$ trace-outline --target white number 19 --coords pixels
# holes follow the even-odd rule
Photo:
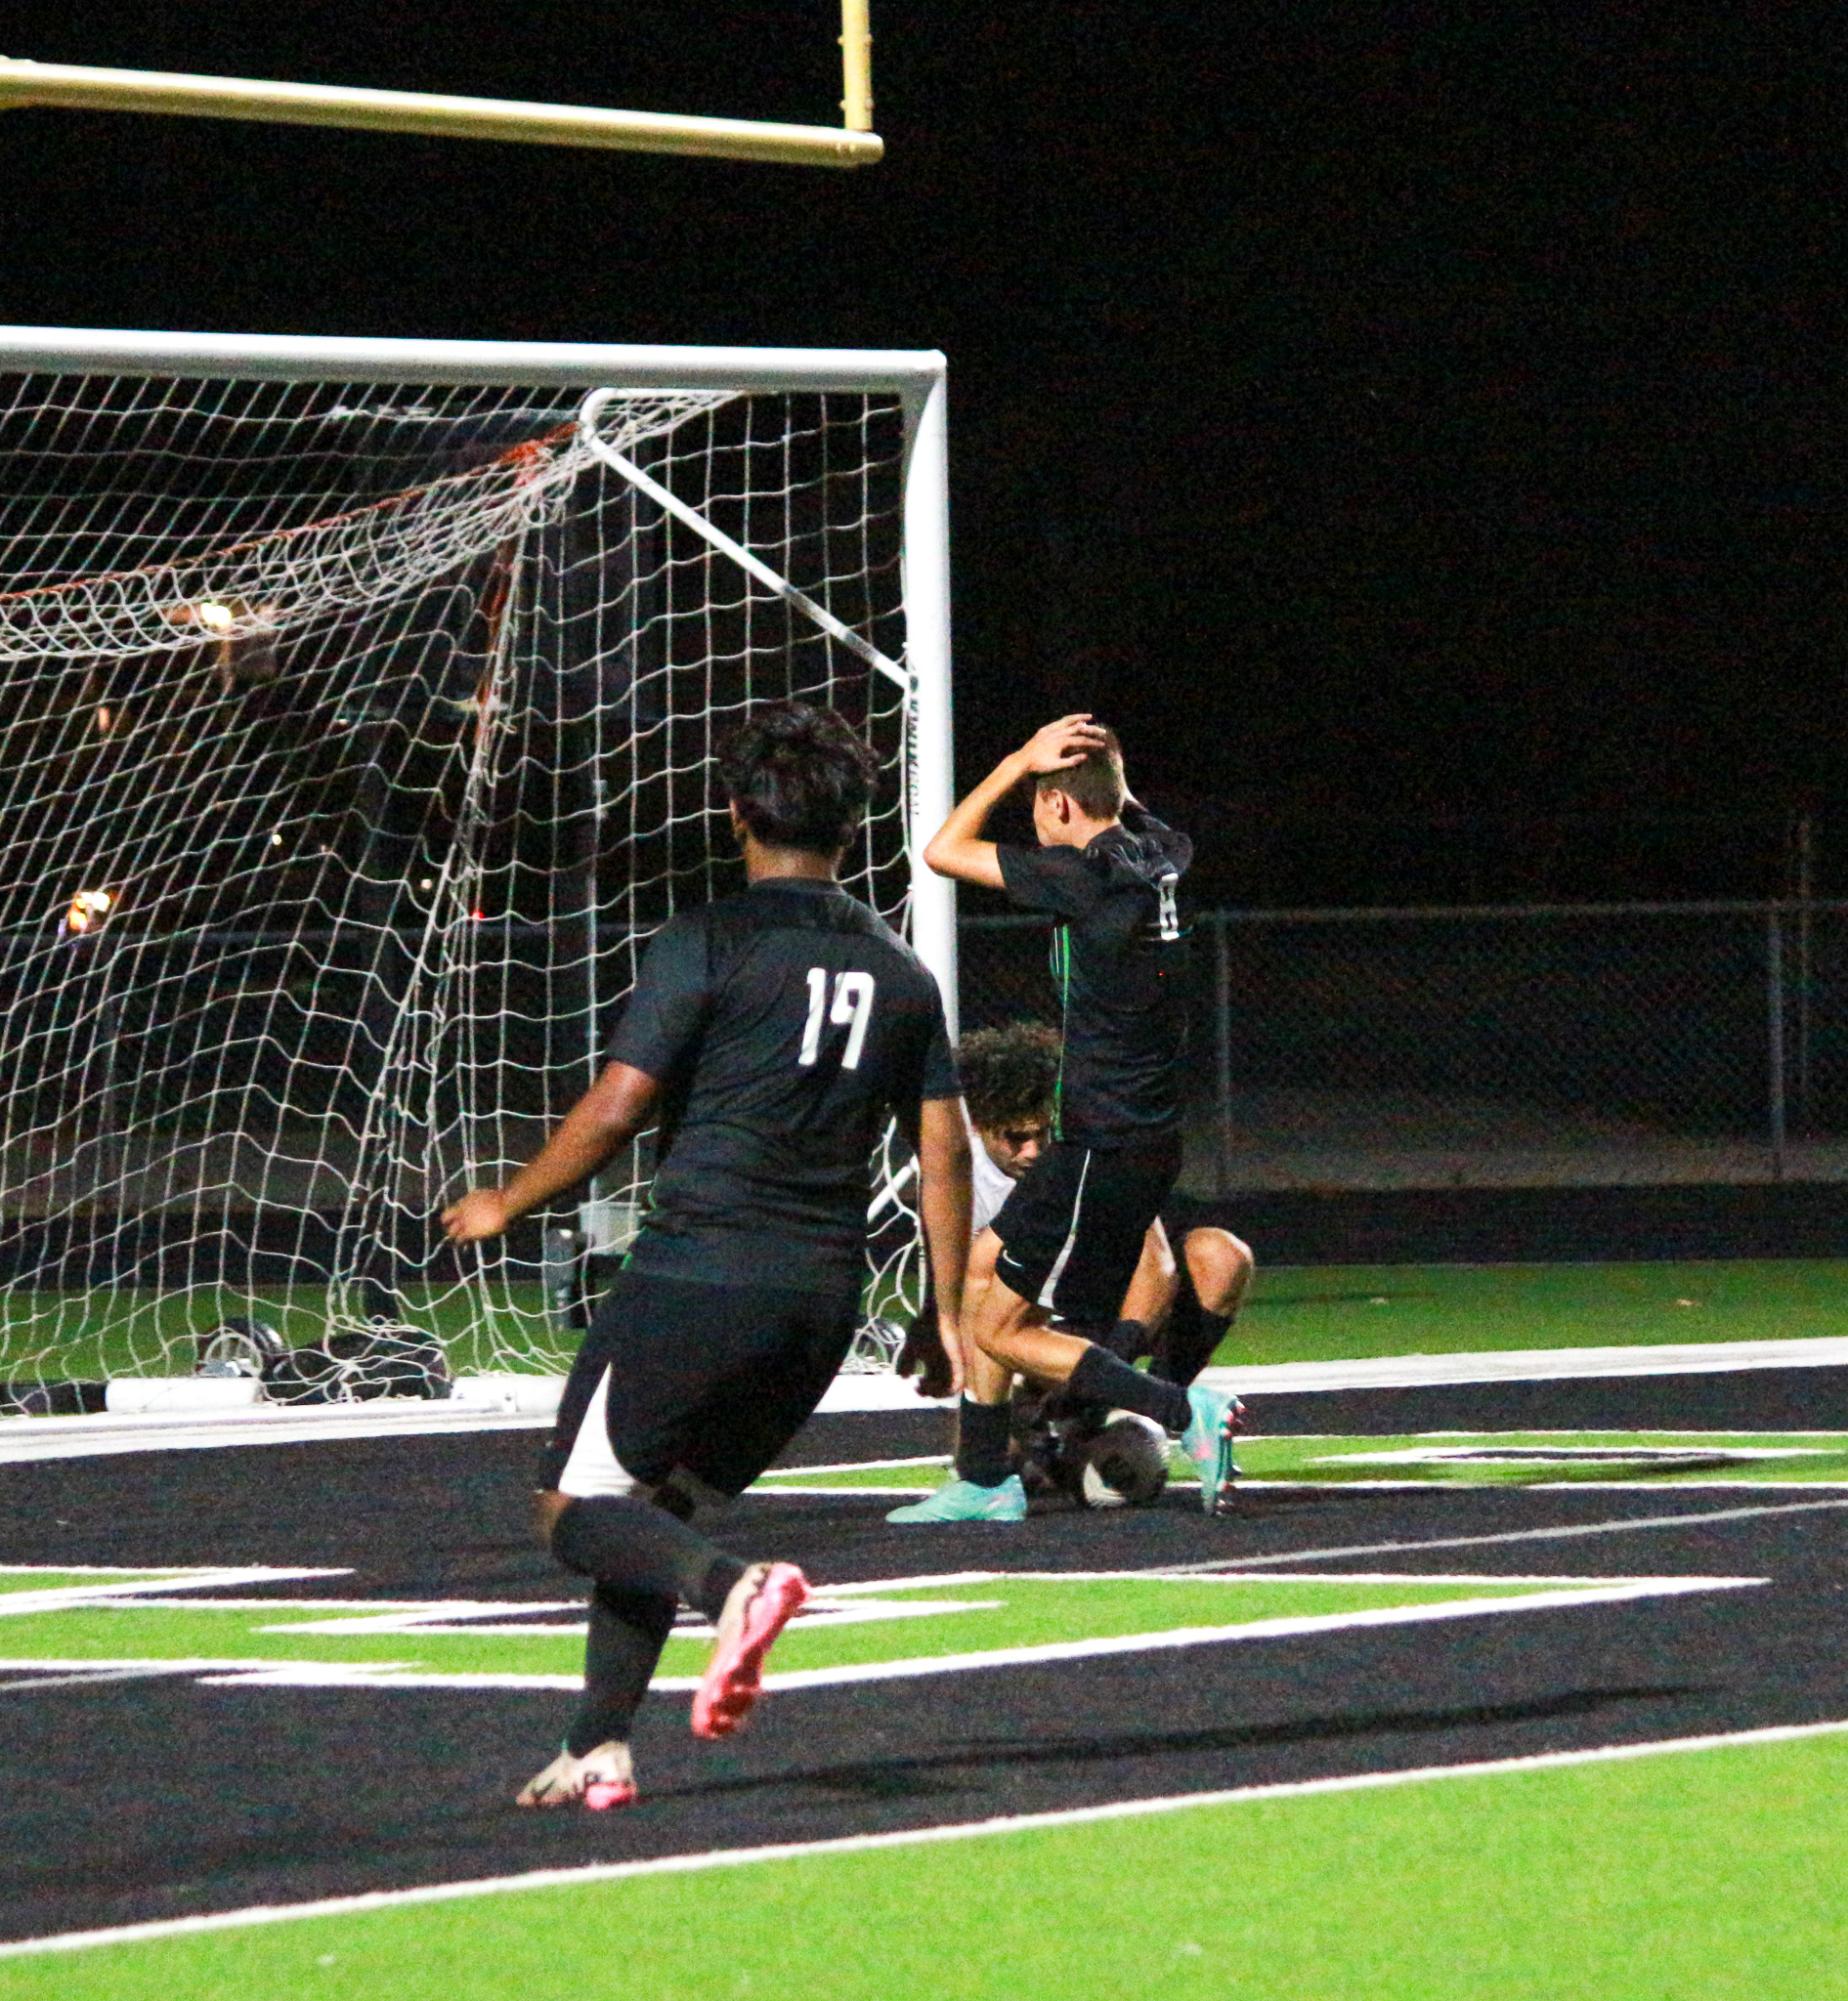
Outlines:
[[[824,1018],[838,1026],[851,1024],[840,1067],[846,1070],[857,1069],[869,1025],[875,989],[874,976],[862,971],[845,971],[835,975],[832,1009],[827,1006],[828,971],[816,966],[807,972],[810,1000],[798,1061],[799,1066],[811,1066],[817,1061]]]

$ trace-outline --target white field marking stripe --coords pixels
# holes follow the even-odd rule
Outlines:
[[[1247,1558],[1232,1557],[1186,1566],[1163,1566],[1167,1574],[1238,1570],[1389,1554],[1415,1554],[1442,1549],[1485,1546],[1695,1526],[1848,1507],[1848,1499],[1827,1499],[1721,1510],[1691,1511],[1663,1516],[1612,1519],[1602,1522],[1487,1534],[1341,1546]],[[1653,1483],[1642,1483],[1649,1491],[1659,1491]]]
[[[0,1657],[0,1674],[44,1672],[76,1673],[83,1670],[119,1672],[123,1674],[158,1671],[176,1674],[212,1675],[229,1673],[268,1663],[252,1662],[248,1657],[177,1657],[170,1659],[143,1657],[120,1657],[89,1659],[46,1657]],[[577,1677],[572,1685],[582,1689],[582,1677]]]
[[[37,1674],[18,1679],[0,1679],[0,1697],[18,1693],[100,1685],[113,1686],[129,1681],[191,1675],[195,1670],[186,1664],[176,1668],[168,1663],[145,1663],[131,1666],[105,1668],[99,1671],[74,1670],[53,1674]]]
[[[1757,1587],[1770,1580],[1697,1577],[1538,1591],[1525,1596],[1457,1599],[1434,1605],[1397,1606],[1330,1614],[1281,1616],[1229,1625],[1182,1627],[1124,1635],[764,1674],[765,1690],[789,1691],[1091,1659],[1105,1656],[1273,1639],[1536,1610],[1559,1610],[1707,1591]],[[327,1663],[262,1663],[254,1675],[216,1676],[214,1681],[259,1679],[270,1685],[338,1686],[349,1675],[353,1686],[401,1688],[494,1687],[506,1689],[581,1688],[579,1677],[485,1673],[449,1675],[420,1670],[385,1672],[376,1663],[350,1669]],[[649,1683],[652,1694],[689,1693],[700,1685],[698,1675],[657,1676]],[[1420,1583],[1422,1578],[1400,1576],[1393,1583]]]
[[[554,1612],[578,1614],[581,1623],[585,1612],[583,1599],[521,1603],[502,1601],[447,1601],[401,1602],[361,1601],[331,1606],[324,1601],[249,1601],[247,1608],[282,1614],[302,1613],[328,1615],[285,1619],[279,1623],[252,1628],[260,1632],[331,1633],[397,1633],[430,1630],[442,1623],[443,1629],[477,1635],[518,1630],[545,1632],[583,1631],[582,1623],[572,1627],[556,1625],[519,1628],[462,1623]]]
[[[867,1461],[830,1463],[771,1469],[759,1478],[764,1481],[802,1478],[817,1475],[891,1469],[905,1467],[946,1467],[951,1463],[948,1455],[939,1454],[874,1459]]]
[[[1466,1430],[1454,1428],[1393,1434],[1416,1439],[1579,1438],[1644,1438],[1703,1441],[1772,1436],[1848,1440],[1848,1431],[1841,1429],[1800,1429],[1735,1427],[1727,1429],[1662,1427],[1620,1428],[1586,1426],[1569,1428],[1530,1427],[1511,1430]],[[1360,1433],[1289,1433],[1288,1437],[1312,1442],[1319,1438],[1354,1438]]]
[[[1848,1488],[1848,1480],[1704,1477],[1692,1471],[1648,1480],[1529,1480],[1516,1482],[1397,1479],[1309,1480],[1242,1473],[1234,1491],[1286,1491],[1399,1492],[1453,1491],[1467,1486],[1470,1491],[1523,1492],[1649,1491],[1810,1491]],[[913,1497],[933,1491],[925,1486],[869,1485],[807,1486],[779,1483],[750,1490],[753,1498],[792,1497],[844,1499]],[[1197,1486],[1197,1476],[1191,1471],[1170,1476],[1169,1486],[1180,1489]]]
[[[1806,1337],[1725,1343],[1669,1343],[1570,1349],[1491,1351],[1211,1368],[1200,1379],[1220,1388],[1236,1387],[1241,1395],[1307,1391],[1726,1372],[1788,1367],[1848,1366],[1848,1337]]]
[[[1651,1757],[1803,1741],[1848,1732],[1847,1719],[1629,1744],[1609,1745],[1469,1763],[1347,1775],[1142,1799],[815,1841],[674,1855],[629,1862],[594,1864],[356,1894],[291,1905],[264,1906],[0,1943],[0,1957],[19,1957],[124,1944],[532,1890],[581,1887],[608,1882],[977,1839],[1212,1808],[1449,1781],[1478,1780],[1591,1765],[1625,1763]]]
[[[1629,1432],[1594,1427],[1550,1428],[1534,1427],[1516,1431],[1446,1429],[1385,1434],[1394,1437],[1447,1442],[1483,1441],[1487,1446],[1512,1439],[1649,1438],[1667,1443],[1654,1449],[1672,1449],[1682,1440],[1704,1445],[1730,1439],[1776,1437],[1796,1439],[1813,1438],[1841,1441],[1848,1450],[1848,1430],[1732,1430],[1664,1429]],[[948,1454],[887,1457],[769,1469],[760,1479],[761,1484],[832,1474],[880,1471],[911,1467],[948,1467]],[[1349,1442],[1365,1435],[1351,1432],[1292,1432],[1271,1438],[1256,1429],[1241,1442],[1265,1444],[1286,1440],[1293,1445],[1312,1445],[1332,1440]]]
[[[583,1693],[584,1681],[581,1673],[529,1673],[486,1671],[436,1672],[404,1662],[364,1663],[248,1661],[211,1663],[198,1678],[201,1686],[369,1689],[435,1689]],[[697,1678],[671,1684],[653,1683],[652,1687],[694,1688]]]
[[[1816,1492],[1848,1487],[1848,1480],[1703,1477],[1695,1473],[1641,1480],[1530,1480],[1514,1482],[1397,1479],[1317,1480],[1285,1479],[1245,1474],[1237,1481],[1235,1490],[1342,1492],[1438,1492],[1553,1493],[1727,1491]],[[1184,1488],[1196,1483],[1191,1475],[1171,1477],[1170,1485]],[[817,1490],[834,1494],[872,1491],[857,1488]]]
[[[1530,1445],[1486,1442],[1425,1443],[1407,1447],[1325,1454],[1309,1462],[1316,1465],[1401,1464],[1463,1464],[1542,1465],[1555,1462],[1597,1464],[1620,1460],[1725,1456],[1732,1459],[1777,1459],[1833,1455],[1826,1446],[1750,1446],[1689,1443],[1636,1445],[1564,1444]]]
[[[554,1422],[553,1416],[450,1411],[438,1402],[418,1400],[416,1410],[351,1416],[332,1412],[312,1417],[261,1412],[216,1420],[103,1416],[0,1419],[0,1465],[141,1452],[345,1441],[414,1433],[466,1434],[510,1430],[545,1430]]]
[[[44,1575],[86,1575],[119,1579],[133,1575],[164,1577],[188,1574],[199,1567],[178,1565],[109,1566],[68,1563],[34,1564],[0,1563],[0,1577]]]
[[[332,1619],[291,1620],[252,1628],[266,1634],[360,1635],[386,1633],[484,1638],[513,1637],[584,1637],[588,1623],[581,1617],[571,1624],[443,1624],[441,1608],[433,1608],[428,1617],[393,1613]],[[805,1608],[792,1629],[829,1630],[842,1626],[918,1619],[979,1610],[1002,1609],[1003,1600],[931,1600],[915,1603],[865,1598],[835,1607],[819,1596]],[[706,1642],[716,1637],[716,1630],[707,1620],[674,1627],[671,1637]],[[582,1613],[582,1603],[560,1608]]]
[[[1806,1488],[1813,1493],[1820,1487],[1848,1487],[1848,1481],[1781,1481],[1775,1478],[1756,1481],[1719,1481],[1703,1478],[1697,1473],[1685,1479],[1661,1479],[1657,1481],[1522,1481],[1522,1486],[1534,1493],[1583,1493],[1589,1487],[1615,1487],[1624,1493],[1679,1492],[1686,1487],[1748,1487],[1752,1493],[1763,1493],[1767,1486],[1774,1493],[1802,1493]],[[1409,1481],[1415,1488],[1431,1484],[1424,1481]]]
[[[351,1575],[350,1569],[281,1569],[259,1566],[203,1572],[186,1575],[154,1573],[138,1585],[129,1581],[20,1592],[0,1592],[0,1618],[68,1609],[113,1598],[134,1597],[140,1592],[199,1591],[218,1587],[269,1581],[299,1581],[303,1579]]]
[[[749,1490],[752,1497],[821,1497],[839,1500],[848,1500],[859,1497],[876,1498],[908,1498],[931,1493],[936,1483],[918,1483],[907,1485],[853,1483],[837,1485],[802,1485],[780,1481],[756,1486]]]
[[[1445,1384],[1721,1372],[1772,1368],[1848,1365],[1848,1338],[1815,1337],[1763,1342],[1670,1344],[1594,1349],[1504,1351],[1209,1369],[1201,1380],[1246,1394]],[[552,1414],[469,1411],[437,1400],[408,1400],[415,1407],[402,1412],[339,1407],[304,1415],[280,1407],[211,1419],[112,1414],[0,1419],[0,1464],[122,1453],[380,1437],[409,1431],[460,1433],[547,1429],[554,1421]],[[821,1402],[822,1411],[948,1409],[947,1401],[921,1399],[910,1382],[887,1375],[838,1377]]]

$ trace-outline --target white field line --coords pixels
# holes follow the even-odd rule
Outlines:
[[[0,1943],[0,1957],[20,1957],[182,1937],[313,1918],[341,1916],[531,1890],[558,1888],[978,1839],[1212,1808],[1431,1783],[1493,1779],[1582,1766],[1624,1763],[1649,1758],[1799,1741],[1848,1731],[1843,1720],[1542,1753],[1530,1756],[1323,1778],[1151,1798],[824,1840],[675,1855],[623,1863],[605,1863],[351,1895],[292,1905],[264,1906]]]
[[[1506,1350],[1216,1368],[1205,1371],[1202,1380],[1247,1396],[1289,1392],[1437,1386],[1515,1381],[1557,1381],[1757,1370],[1774,1368],[1848,1366],[1848,1337],[1809,1337],[1725,1343],[1671,1343],[1548,1350]]]
[[[384,1633],[476,1637],[583,1637],[588,1627],[584,1620],[569,1624],[473,1624],[444,1622],[458,1617],[455,1611],[437,1607],[427,1616],[397,1613],[329,1619],[287,1621],[256,1627],[256,1631],[271,1634],[359,1635]],[[971,1611],[1001,1609],[1002,1600],[934,1600],[912,1603],[863,1598],[836,1607],[818,1593],[799,1617],[797,1626],[813,1630],[917,1619]],[[672,1638],[706,1641],[717,1637],[710,1621],[675,1626]],[[505,1605],[493,1608],[496,1615],[508,1611]],[[582,1611],[581,1604],[557,1609]]]
[[[1848,1480],[1753,1478],[1723,1478],[1667,1473],[1649,1480],[1602,1479],[1595,1481],[1534,1480],[1469,1482],[1439,1478],[1403,1479],[1306,1480],[1245,1473],[1238,1479],[1236,1491],[1437,1492],[1522,1492],[1651,1491],[1810,1491],[1848,1488]],[[871,1485],[802,1486],[778,1483],[751,1488],[750,1497],[909,1498],[933,1491],[928,1487]],[[1169,1486],[1182,1490],[1199,1484],[1192,1471],[1170,1475]]]
[[[191,1674],[192,1670],[184,1666],[178,1668],[166,1663],[144,1663],[121,1667],[110,1667],[95,1671],[74,1671],[0,1680],[0,1699],[15,1694],[100,1685],[116,1686],[126,1682]]]
[[[1698,1455],[1757,1460],[1834,1456],[1826,1446],[1744,1446],[1690,1443],[1636,1445],[1548,1444],[1535,1447],[1508,1443],[1431,1441],[1411,1446],[1324,1454],[1308,1462],[1316,1466],[1409,1464],[1518,1466],[1547,1464],[1551,1462],[1597,1464],[1656,1458],[1667,1462]],[[1499,1453],[1513,1455],[1504,1459],[1493,1456]]]
[[[0,1465],[155,1451],[190,1450],[343,1441],[410,1434],[462,1434],[547,1428],[554,1420],[550,1414],[513,1415],[454,1409],[440,1402],[405,1399],[415,1407],[404,1411],[380,1411],[377,1406],[332,1406],[308,1416],[281,1406],[267,1411],[260,1407],[231,1416],[99,1415],[0,1419]]]
[[[252,1583],[350,1575],[349,1569],[298,1569],[251,1566],[180,1574],[164,1572],[157,1567],[139,1584],[127,1581],[19,1592],[0,1592],[0,1618],[56,1611],[121,1597],[135,1597],[139,1591],[194,1591]]]
[[[1230,1557],[1184,1566],[1163,1566],[1167,1574],[1245,1571],[1257,1568],[1385,1555],[1416,1554],[1443,1549],[1479,1547],[1693,1527],[1742,1520],[1848,1508],[1848,1497],[1706,1511],[1692,1511],[1653,1517],[1615,1518],[1600,1522],[1485,1534],[1347,1545],[1246,1558]],[[1554,1487],[1549,1491],[1585,1491],[1581,1489]],[[1651,1491],[1660,1491],[1651,1483],[1641,1483]]]
[[[911,1467],[947,1468],[950,1463],[949,1454],[885,1457],[868,1461],[821,1463],[797,1467],[773,1468],[760,1477],[762,1482],[778,1482],[812,1476]]]
[[[748,1491],[751,1497],[824,1497],[838,1500],[892,1498],[907,1499],[929,1494],[937,1483],[917,1483],[906,1485],[879,1484],[800,1485],[793,1482],[779,1482],[758,1484]]]
[[[766,1691],[833,1687],[1249,1641],[1259,1641],[1535,1610],[1560,1610],[1763,1585],[1767,1579],[1686,1577],[1537,1591],[1518,1597],[1491,1596],[1328,1614],[1287,1615],[1232,1624],[1174,1628],[1123,1635],[765,1674]],[[268,1686],[469,1687],[513,1689],[579,1688],[579,1677],[506,1673],[448,1674],[420,1670],[386,1671],[376,1663],[347,1668],[334,1664],[277,1662],[252,1665],[244,1672],[212,1675],[209,1685],[257,1680]],[[698,1675],[656,1676],[649,1686],[654,1693],[685,1693],[699,1687]],[[1391,1582],[1423,1582],[1401,1576]]]
[[[1709,1373],[1796,1367],[1848,1366],[1848,1337],[1814,1337],[1758,1342],[1653,1344],[1643,1346],[1406,1356],[1207,1370],[1201,1380],[1257,1398],[1269,1393]],[[128,1413],[0,1420],[0,1465],[116,1453],[369,1438],[413,1432],[457,1433],[543,1429],[554,1421],[551,1413],[509,1413],[471,1409],[442,1401],[404,1400],[414,1407],[403,1411],[343,1405],[306,1413],[278,1406],[215,1416]],[[917,1410],[950,1407],[919,1398],[910,1382],[888,1375],[839,1377],[821,1403],[822,1412]]]

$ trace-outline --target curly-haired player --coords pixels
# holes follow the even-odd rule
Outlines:
[[[970,1032],[958,1044],[957,1061],[973,1138],[973,1237],[964,1296],[966,1314],[991,1280],[1000,1243],[992,1227],[1015,1186],[1048,1146],[1063,1046],[1056,1030],[1039,1023],[1021,1021]],[[1102,1339],[1127,1361],[1150,1359],[1150,1373],[1185,1389],[1211,1359],[1248,1295],[1256,1264],[1250,1247],[1231,1231],[1214,1225],[1194,1225],[1174,1247],[1160,1218],[1151,1223],[1117,1320]],[[1080,1448],[1104,1421],[1105,1407],[1075,1408],[1070,1400],[1019,1386],[1014,1394],[1013,1429],[1022,1449],[1018,1465],[1028,1492],[1074,1490]],[[949,1365],[935,1336],[935,1312],[927,1307],[914,1323],[898,1367],[902,1374],[919,1373],[921,1395],[946,1395]]]

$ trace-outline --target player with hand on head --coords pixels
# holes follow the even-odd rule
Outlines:
[[[900,938],[836,882],[837,867],[870,802],[875,766],[867,747],[833,711],[790,701],[754,710],[722,747],[718,767],[748,877],[743,891],[673,917],[653,938],[598,1078],[535,1157],[500,1188],[474,1190],[443,1212],[443,1227],[458,1246],[485,1240],[589,1176],[648,1125],[660,1128],[648,1217],[576,1357],[545,1454],[536,1505],[539,1531],[563,1566],[592,1580],[584,1697],[559,1754],[520,1794],[521,1806],[620,1806],[635,1797],[629,1731],[682,1601],[711,1618],[717,1638],[691,1712],[696,1736],[730,1735],[757,1699],[764,1653],[809,1594],[806,1578],[790,1563],[743,1561],[694,1530],[689,1519],[699,1504],[736,1497],[772,1462],[811,1414],[845,1358],[859,1325],[872,1148],[889,1115],[897,1118],[920,1157],[920,1202],[948,1354],[960,1354],[956,1323],[968,1246],[969,1154],[940,994],[932,976]]]
[[[1026,1494],[1009,1466],[1008,1395],[1014,1376],[1148,1418],[1179,1438],[1200,1475],[1203,1508],[1217,1512],[1235,1474],[1231,1440],[1243,1417],[1239,1399],[1196,1383],[1186,1389],[1135,1369],[1107,1346],[1052,1325],[1108,1330],[1114,1323],[1145,1238],[1179,1172],[1188,942],[1177,899],[1193,843],[1149,813],[1128,792],[1117,738],[1083,713],[1047,724],[960,802],[925,851],[937,872],[1004,892],[1015,905],[1053,918],[1052,963],[1063,1011],[1064,1065],[1056,1093],[1054,1142],[1025,1175],[998,1218],[995,1276],[967,1317],[956,1477],[927,1501],[889,1517],[900,1522],[1024,1519]],[[1010,791],[1030,778],[1036,849],[983,839],[987,817]]]

